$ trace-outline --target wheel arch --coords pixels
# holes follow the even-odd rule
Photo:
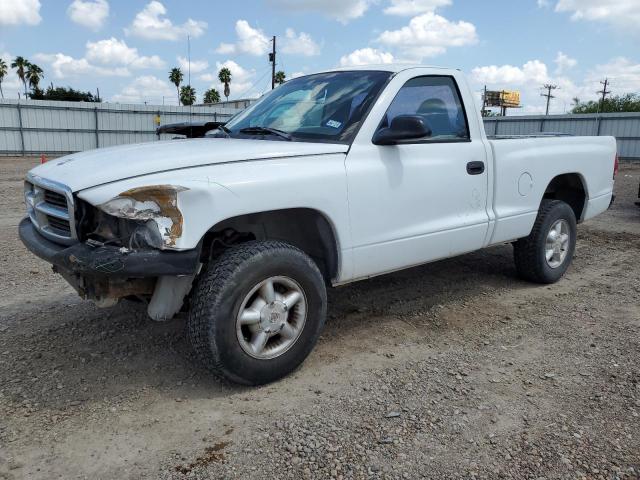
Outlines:
[[[568,204],[572,209],[578,222],[582,220],[586,207],[588,196],[588,191],[586,182],[583,176],[576,172],[557,175],[548,183],[540,203],[545,200],[561,200]]]
[[[335,226],[326,214],[316,209],[311,208],[299,207],[256,212],[229,217],[218,222],[207,231],[202,239],[203,255],[216,255],[216,249],[251,240],[280,240],[291,244],[303,251],[313,259],[322,273],[328,284],[339,276],[341,262],[339,238]]]

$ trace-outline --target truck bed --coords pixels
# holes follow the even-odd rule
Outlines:
[[[587,198],[579,221],[584,221],[606,210],[610,204],[613,187],[613,175],[616,146],[614,137],[596,137],[572,136],[560,134],[543,134],[539,135],[507,136],[489,137],[494,159],[494,185],[498,186],[493,192],[493,209],[496,219],[496,226],[490,243],[494,244],[522,237],[523,232],[529,232],[535,220],[541,199],[547,187],[555,177],[562,175],[577,175]]]

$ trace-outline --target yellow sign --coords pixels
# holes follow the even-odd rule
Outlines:
[[[159,126],[161,122],[161,118],[160,115],[157,114],[154,118],[155,123],[158,127]]]
[[[485,100],[486,106],[493,107],[520,107],[520,91],[508,91],[504,90],[502,91],[487,91]]]
[[[520,105],[520,91],[503,91],[502,94],[503,106],[507,106],[516,107]]]

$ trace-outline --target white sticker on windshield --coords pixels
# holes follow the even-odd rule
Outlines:
[[[333,128],[340,128],[342,124],[341,122],[334,120],[331,120],[327,121],[326,125]]]

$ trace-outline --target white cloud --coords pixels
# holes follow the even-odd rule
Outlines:
[[[347,55],[341,57],[340,62],[340,66],[354,66],[380,64],[388,64],[394,62],[394,57],[391,53],[379,51],[378,49],[368,48],[358,49]]]
[[[288,28],[285,33],[285,37],[283,41],[281,51],[286,54],[309,56],[320,55],[320,47],[309,34],[302,32],[297,33],[292,28]]]
[[[236,54],[243,53],[257,56],[266,54],[271,47],[271,42],[267,36],[260,29],[254,28],[245,20],[237,20],[235,29],[238,39],[235,44],[221,43],[216,52],[220,54]]]
[[[572,58],[560,51],[559,51],[554,61],[557,67],[555,73],[560,74],[575,67],[577,64],[577,59]]]
[[[480,84],[497,85],[512,85],[519,86],[529,82],[532,82],[541,84],[549,80],[547,65],[538,60],[527,61],[522,67],[508,65],[496,66],[496,65],[477,67],[472,70],[473,79]]]
[[[640,22],[640,2],[637,0],[557,0],[555,7],[556,12],[565,13],[570,13],[572,20],[602,21],[621,26],[637,27]],[[544,6],[549,4],[549,0],[538,2],[539,5]]]
[[[112,37],[109,39],[102,40],[95,42],[87,42],[86,47],[86,57],[89,61],[107,65],[117,65],[128,66],[134,68],[163,68],[165,65],[164,61],[157,55],[149,56],[140,56],[137,49],[132,47],[128,47],[124,41]]]
[[[126,86],[123,89],[120,93],[113,96],[111,100],[115,102],[124,103],[137,103],[148,102],[154,104],[160,104],[163,102],[173,104],[177,104],[177,92],[174,86],[167,81],[161,80],[154,76],[139,76]]]
[[[0,25],[36,25],[40,23],[42,19],[39,12],[40,12],[41,5],[39,0],[0,0]]]
[[[426,57],[431,57],[445,53],[448,47],[458,47],[477,43],[478,39],[474,25],[466,21],[453,22],[432,12],[428,12],[410,19],[409,25],[394,31],[383,31],[378,40],[387,47],[398,49],[402,55],[411,60],[421,60]]]
[[[190,18],[182,25],[174,25],[172,21],[166,17],[167,10],[163,4],[156,0],[153,0],[146,5],[143,10],[137,13],[130,27],[125,29],[126,34],[154,40],[177,40],[185,38],[189,35],[193,37],[198,37],[202,35],[207,27],[207,23],[202,21],[197,21]]]
[[[212,73],[206,73],[198,76],[198,79],[205,82],[213,82],[217,80],[217,75]]]
[[[34,56],[36,60],[50,64],[54,77],[60,79],[71,77],[94,75],[95,76],[130,76],[130,69],[157,68],[165,68],[165,63],[158,55],[148,56],[141,56],[136,48],[129,47],[124,41],[111,37],[111,38],[93,42],[89,41],[86,45],[86,52],[84,58],[75,58],[63,53],[49,54],[39,53]]]
[[[99,30],[104,24],[109,14],[109,3],[105,0],[86,1],[80,0],[74,0],[67,9],[67,13],[72,21],[93,30]]]
[[[384,13],[391,15],[411,16],[427,12],[433,12],[435,9],[451,5],[452,0],[391,0],[391,5],[384,10]]]
[[[205,60],[191,60],[190,67],[191,73],[197,73],[201,72],[205,70],[209,67],[209,63]],[[186,74],[189,69],[189,61],[186,57],[178,56],[177,58],[179,66],[185,74]]]
[[[93,65],[85,58],[77,59],[63,53],[51,54],[44,54],[40,53],[33,56],[38,61],[48,63],[51,67],[55,78],[62,79],[70,77],[74,77],[91,75],[100,76],[128,76],[130,73],[127,68],[123,67],[106,68]]]
[[[553,93],[554,97],[550,104],[550,113],[564,113],[572,109],[573,99],[577,97],[582,101],[595,100],[597,96],[597,90],[602,87],[599,82],[608,75],[614,86],[615,93],[623,94],[640,91],[640,64],[635,64],[628,59],[620,57],[613,59],[607,64],[597,66],[578,82],[568,76],[557,74],[551,77],[547,65],[538,60],[532,60],[519,67],[509,65],[477,67],[473,69],[471,79],[478,91],[486,84],[490,89],[503,90],[520,90],[523,108],[509,113],[513,114],[528,114],[545,113],[546,99],[540,95],[544,93],[543,84],[552,84],[558,87]]]
[[[497,66],[493,65],[474,68],[472,72],[472,81],[477,90],[481,90],[483,85],[487,86],[489,90],[516,90],[520,92],[523,108],[520,109],[510,110],[509,115],[526,114],[535,114],[544,113],[545,106],[542,98],[540,95],[542,92],[541,88],[544,82],[540,76],[535,81],[527,77],[525,70],[525,66],[519,67],[509,65]],[[539,76],[546,70],[546,65],[541,64],[538,60],[527,62],[528,66],[526,70],[537,70]],[[557,102],[553,102],[551,107],[555,107]]]
[[[562,113],[571,109],[574,97],[576,97],[583,101],[597,100],[601,96],[597,92],[602,89],[601,81],[608,77],[609,83],[608,88],[616,95],[621,95],[640,92],[640,64],[624,57],[616,57],[606,63],[597,65],[589,70],[585,76],[576,81],[563,75],[550,78],[545,82],[556,84],[559,88],[552,93],[556,98],[552,100],[550,111],[554,113]],[[525,88],[528,98],[527,103],[531,104],[532,108],[539,108],[539,112],[544,112],[545,99],[539,96],[541,92],[540,85],[533,83]]]
[[[618,57],[611,60],[607,64],[598,65],[588,72],[585,80],[592,86],[597,86],[601,89],[600,81],[608,78],[610,83],[610,87],[615,94],[636,93],[640,93],[640,63],[635,63],[627,58],[623,57]]]
[[[371,4],[375,3],[376,0],[270,0],[271,3],[288,11],[311,12],[318,12],[346,24],[351,20],[362,16],[367,10]]]

